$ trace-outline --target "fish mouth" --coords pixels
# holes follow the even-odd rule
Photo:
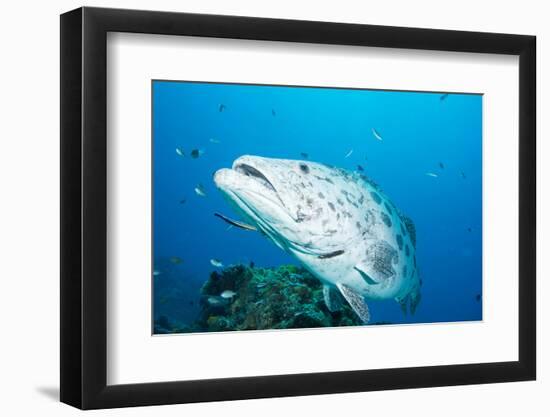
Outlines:
[[[274,184],[276,184],[277,177],[272,173],[264,159],[260,157],[245,155],[234,161],[231,168],[222,168],[214,173],[214,182],[238,213],[249,223],[255,226],[274,241],[282,248],[284,244],[279,238],[279,229],[281,224],[287,224],[294,221]],[[275,176],[271,179],[267,176]]]
[[[241,174],[252,178],[257,181],[265,187],[271,191],[278,195],[277,190],[271,182],[261,171],[254,167],[248,164],[244,163],[237,163],[233,168],[233,170]]]
[[[270,200],[274,203],[280,205],[286,209],[286,206],[273,183],[262,170],[264,163],[263,158],[245,155],[234,161],[232,167],[232,171],[240,175],[246,176],[248,180],[252,180],[255,184],[259,184],[263,190],[267,190],[267,193],[261,193],[261,196]],[[255,192],[249,189],[248,192]]]

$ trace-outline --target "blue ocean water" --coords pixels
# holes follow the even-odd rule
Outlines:
[[[160,81],[153,81],[153,244],[155,271],[154,282],[154,317],[164,316],[176,323],[189,324],[195,320],[200,308],[200,288],[215,268],[209,261],[214,257],[227,265],[241,263],[267,267],[298,262],[258,233],[230,229],[212,214],[219,212],[236,217],[213,183],[212,176],[217,169],[231,166],[233,160],[245,154],[302,160],[305,152],[310,160],[352,170],[362,167],[366,175],[377,182],[399,209],[415,222],[417,233],[416,254],[422,280],[422,300],[415,315],[404,315],[395,301],[369,302],[374,320],[395,323],[414,323],[482,320],[482,95],[319,88]],[[199,184],[207,196],[200,196],[194,191]],[[192,150],[199,150],[199,158],[191,157]],[[378,141],[372,129],[384,139]]]

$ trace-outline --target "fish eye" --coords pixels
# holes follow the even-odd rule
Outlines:
[[[299,163],[299,167],[301,171],[302,172],[307,174],[308,172],[309,174],[309,168],[306,163],[301,163],[300,165]]]

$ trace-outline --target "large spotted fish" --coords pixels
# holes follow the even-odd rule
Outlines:
[[[340,293],[365,324],[370,320],[370,314],[366,301],[370,299],[395,299],[406,313],[408,305],[413,314],[420,300],[420,283],[415,254],[416,234],[413,222],[402,214],[382,192],[376,184],[363,175],[318,163],[306,161],[264,158],[256,156],[242,156],[233,163],[232,169],[220,169],[215,173],[214,182],[245,221],[264,234],[278,246],[296,258],[324,284],[324,297],[329,311],[338,310],[341,305]]]

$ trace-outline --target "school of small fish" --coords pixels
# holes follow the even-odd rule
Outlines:
[[[205,151],[204,149],[194,148],[189,152],[189,156],[193,159],[198,159],[204,155]],[[194,189],[195,193],[199,196],[203,197],[207,197],[207,194],[203,185],[198,183]],[[379,141],[383,141],[383,138],[380,132],[375,128],[371,126],[371,132],[374,138]],[[176,147],[176,154],[181,157],[185,157],[186,154],[182,147]],[[218,106],[218,110],[220,113],[227,110],[227,105],[221,102]],[[439,174],[435,172],[426,172],[425,175],[434,178],[438,178]],[[213,144],[221,144],[220,140],[216,138],[210,138],[209,142]],[[344,156],[345,159],[351,157],[354,152],[354,149],[350,149]],[[449,93],[445,93],[439,96],[441,102],[448,98]],[[301,151],[300,156],[305,159],[309,159],[309,154]],[[363,166],[357,164],[356,170],[360,172],[364,172]],[[462,179],[466,179],[466,174],[462,171],[459,172]],[[443,163],[439,162],[439,168],[443,170],[445,167]],[[276,112],[273,107],[271,111],[272,116],[276,116]],[[181,199],[180,204],[186,204],[186,199]],[[232,227],[228,227],[229,230]]]
[[[247,230],[256,230],[256,228],[247,224],[229,218],[219,213],[214,214],[229,224],[226,230],[230,230],[234,227]],[[205,149],[194,148],[187,154],[193,159],[198,159],[205,154]],[[197,184],[194,189],[195,193],[201,197],[207,197],[206,190],[202,184]],[[372,127],[371,132],[374,138],[379,141],[383,141],[382,135],[376,128]],[[219,260],[214,258],[210,260],[210,264],[217,268],[223,268],[223,263]],[[235,297],[235,293],[231,291],[225,291],[220,296],[222,299]],[[176,147],[175,151],[178,156],[183,158],[187,155],[182,147]],[[176,255],[169,259],[174,264],[179,264],[184,261]],[[425,173],[426,177],[439,178],[439,173],[429,171]],[[221,144],[221,140],[211,137],[208,141],[212,144]],[[222,103],[217,107],[220,113],[227,110],[227,106]],[[344,158],[346,159],[352,156],[354,149],[349,149]],[[440,96],[440,101],[445,101],[450,94],[446,93]],[[300,156],[305,159],[309,159],[309,154],[301,151]],[[364,171],[363,165],[357,165],[356,170],[360,172]],[[439,162],[438,167],[442,170],[446,169],[443,162]],[[153,276],[159,276],[162,272],[154,269]],[[459,171],[461,178],[466,180],[466,176],[463,171]],[[185,204],[188,200],[184,198],[178,201],[181,204]],[[277,113],[275,109],[271,109],[271,115],[275,117]],[[214,303],[219,302],[219,298],[215,298],[208,301]],[[468,227],[468,232],[472,229]]]

